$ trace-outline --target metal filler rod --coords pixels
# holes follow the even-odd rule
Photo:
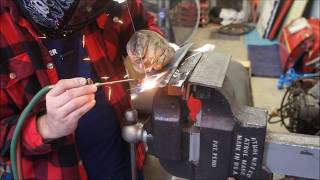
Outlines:
[[[127,82],[138,81],[135,79],[125,79],[121,80],[117,80],[115,81],[104,82],[90,83],[88,84],[93,84],[98,87],[103,86],[116,84],[121,83]]]
[[[112,85],[120,83],[130,82],[137,81],[136,79],[125,79],[112,81],[104,82],[93,82],[91,78],[87,78],[86,81],[87,81],[86,85],[92,85],[92,84],[96,86],[97,87],[105,86],[110,85]],[[51,89],[55,87],[55,85],[49,85],[48,88]]]

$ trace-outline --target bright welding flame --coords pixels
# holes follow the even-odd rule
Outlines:
[[[148,79],[147,80],[143,82],[142,86],[142,90],[147,90],[155,88],[157,85],[157,80],[155,79],[152,80]]]
[[[158,87],[160,82],[161,81],[163,77],[167,72],[161,72],[163,73],[159,73],[159,74],[147,77],[142,80],[140,92],[144,92],[143,91],[152,89]]]

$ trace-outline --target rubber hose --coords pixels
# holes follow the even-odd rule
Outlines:
[[[23,125],[28,116],[31,111],[38,103],[41,99],[48,91],[52,89],[53,86],[47,86],[43,88],[32,98],[32,99],[22,112],[17,122],[17,124],[13,134],[10,146],[10,156],[12,171],[14,179],[15,180],[22,180],[23,178],[19,179],[19,175],[17,174],[22,174],[22,172],[18,172],[18,166],[20,166],[20,164],[17,164],[17,156],[20,156],[20,154],[17,154],[16,156],[17,148],[17,143],[20,139],[20,136]]]

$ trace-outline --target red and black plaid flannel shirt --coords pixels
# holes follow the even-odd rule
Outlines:
[[[43,45],[37,34],[28,21],[21,16],[17,8],[11,0],[0,0],[0,165],[9,164],[9,148],[12,135],[18,117],[24,108],[38,90],[47,85],[56,83],[58,79],[57,73],[47,49]],[[36,116],[45,109],[44,99],[33,111],[23,128],[21,143],[22,143],[22,163],[23,175],[25,179],[84,179],[86,176],[81,165],[76,149],[73,136],[69,136],[56,140],[49,144],[44,143],[36,128]],[[110,80],[114,80],[123,78],[125,71],[122,58],[126,55],[126,44],[133,32],[133,30],[127,9],[124,6],[119,14],[119,18],[125,23],[122,24],[114,22],[109,14],[104,14],[98,17],[96,21],[87,26],[83,31],[86,49],[93,65],[94,69],[98,76],[109,76]],[[140,0],[131,0],[129,4],[135,25],[137,29],[148,29],[160,32],[156,25],[152,16],[144,11]],[[119,120],[123,118],[124,111],[130,106],[128,93],[122,85],[112,86],[112,94],[109,102],[112,106]],[[105,88],[104,90],[107,100],[109,89]]]

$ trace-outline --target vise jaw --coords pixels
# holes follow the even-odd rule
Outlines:
[[[249,89],[248,74],[244,68],[238,63],[231,61],[231,57],[211,51],[202,54],[198,63],[192,68],[192,72],[182,86],[178,88],[172,87],[160,89],[156,94],[153,101],[153,120],[149,122],[149,127],[148,131],[153,137],[153,141],[148,143],[148,152],[158,158],[163,168],[173,175],[180,177],[191,179],[226,179],[230,177],[237,179],[270,179],[269,175],[262,166],[266,131],[267,114],[266,110],[248,106]],[[172,91],[178,91],[182,93],[172,93]]]

